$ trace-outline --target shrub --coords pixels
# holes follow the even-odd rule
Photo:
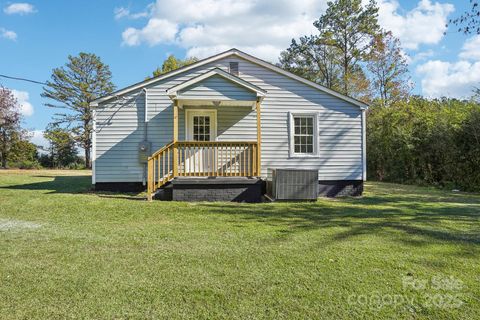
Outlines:
[[[367,119],[367,150],[368,174],[370,179],[404,183],[426,184],[471,191],[480,191],[480,105],[472,101],[461,101],[453,99],[442,99],[430,100],[419,97],[414,97],[407,101],[403,101],[387,107],[375,105],[370,108]]]
[[[38,161],[36,160],[19,160],[21,161],[13,162],[12,162],[8,164],[9,168],[26,169],[41,169],[42,167]]]

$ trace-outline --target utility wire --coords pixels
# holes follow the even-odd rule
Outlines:
[[[24,81],[33,83],[38,84],[45,85],[49,86],[48,85],[47,83],[34,80],[19,77],[7,76],[9,75],[0,74],[0,78],[1,77],[14,80]]]
[[[51,87],[48,83],[34,80],[20,77],[8,76],[9,75],[0,74],[0,78],[2,77],[8,79],[22,81],[28,82],[36,84],[44,85],[50,87]],[[66,87],[58,85],[54,85],[54,87],[63,88],[61,89],[71,90],[71,88]]]

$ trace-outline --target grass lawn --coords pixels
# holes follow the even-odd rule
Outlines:
[[[101,194],[90,192],[90,173],[78,171],[0,171],[0,319],[63,319],[67,318],[98,319],[262,319],[337,319],[366,318],[395,319],[471,319],[480,317],[480,195],[448,192],[418,187],[368,182],[363,198],[322,199],[315,203],[272,203],[258,204],[147,202],[135,195]]]

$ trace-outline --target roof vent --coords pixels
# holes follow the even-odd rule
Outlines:
[[[237,62],[230,62],[229,65],[229,70],[230,74],[237,76],[239,75],[239,63]]]

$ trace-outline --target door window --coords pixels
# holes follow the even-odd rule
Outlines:
[[[194,115],[193,118],[193,140],[196,141],[210,141],[211,125],[211,120],[209,115]]]

